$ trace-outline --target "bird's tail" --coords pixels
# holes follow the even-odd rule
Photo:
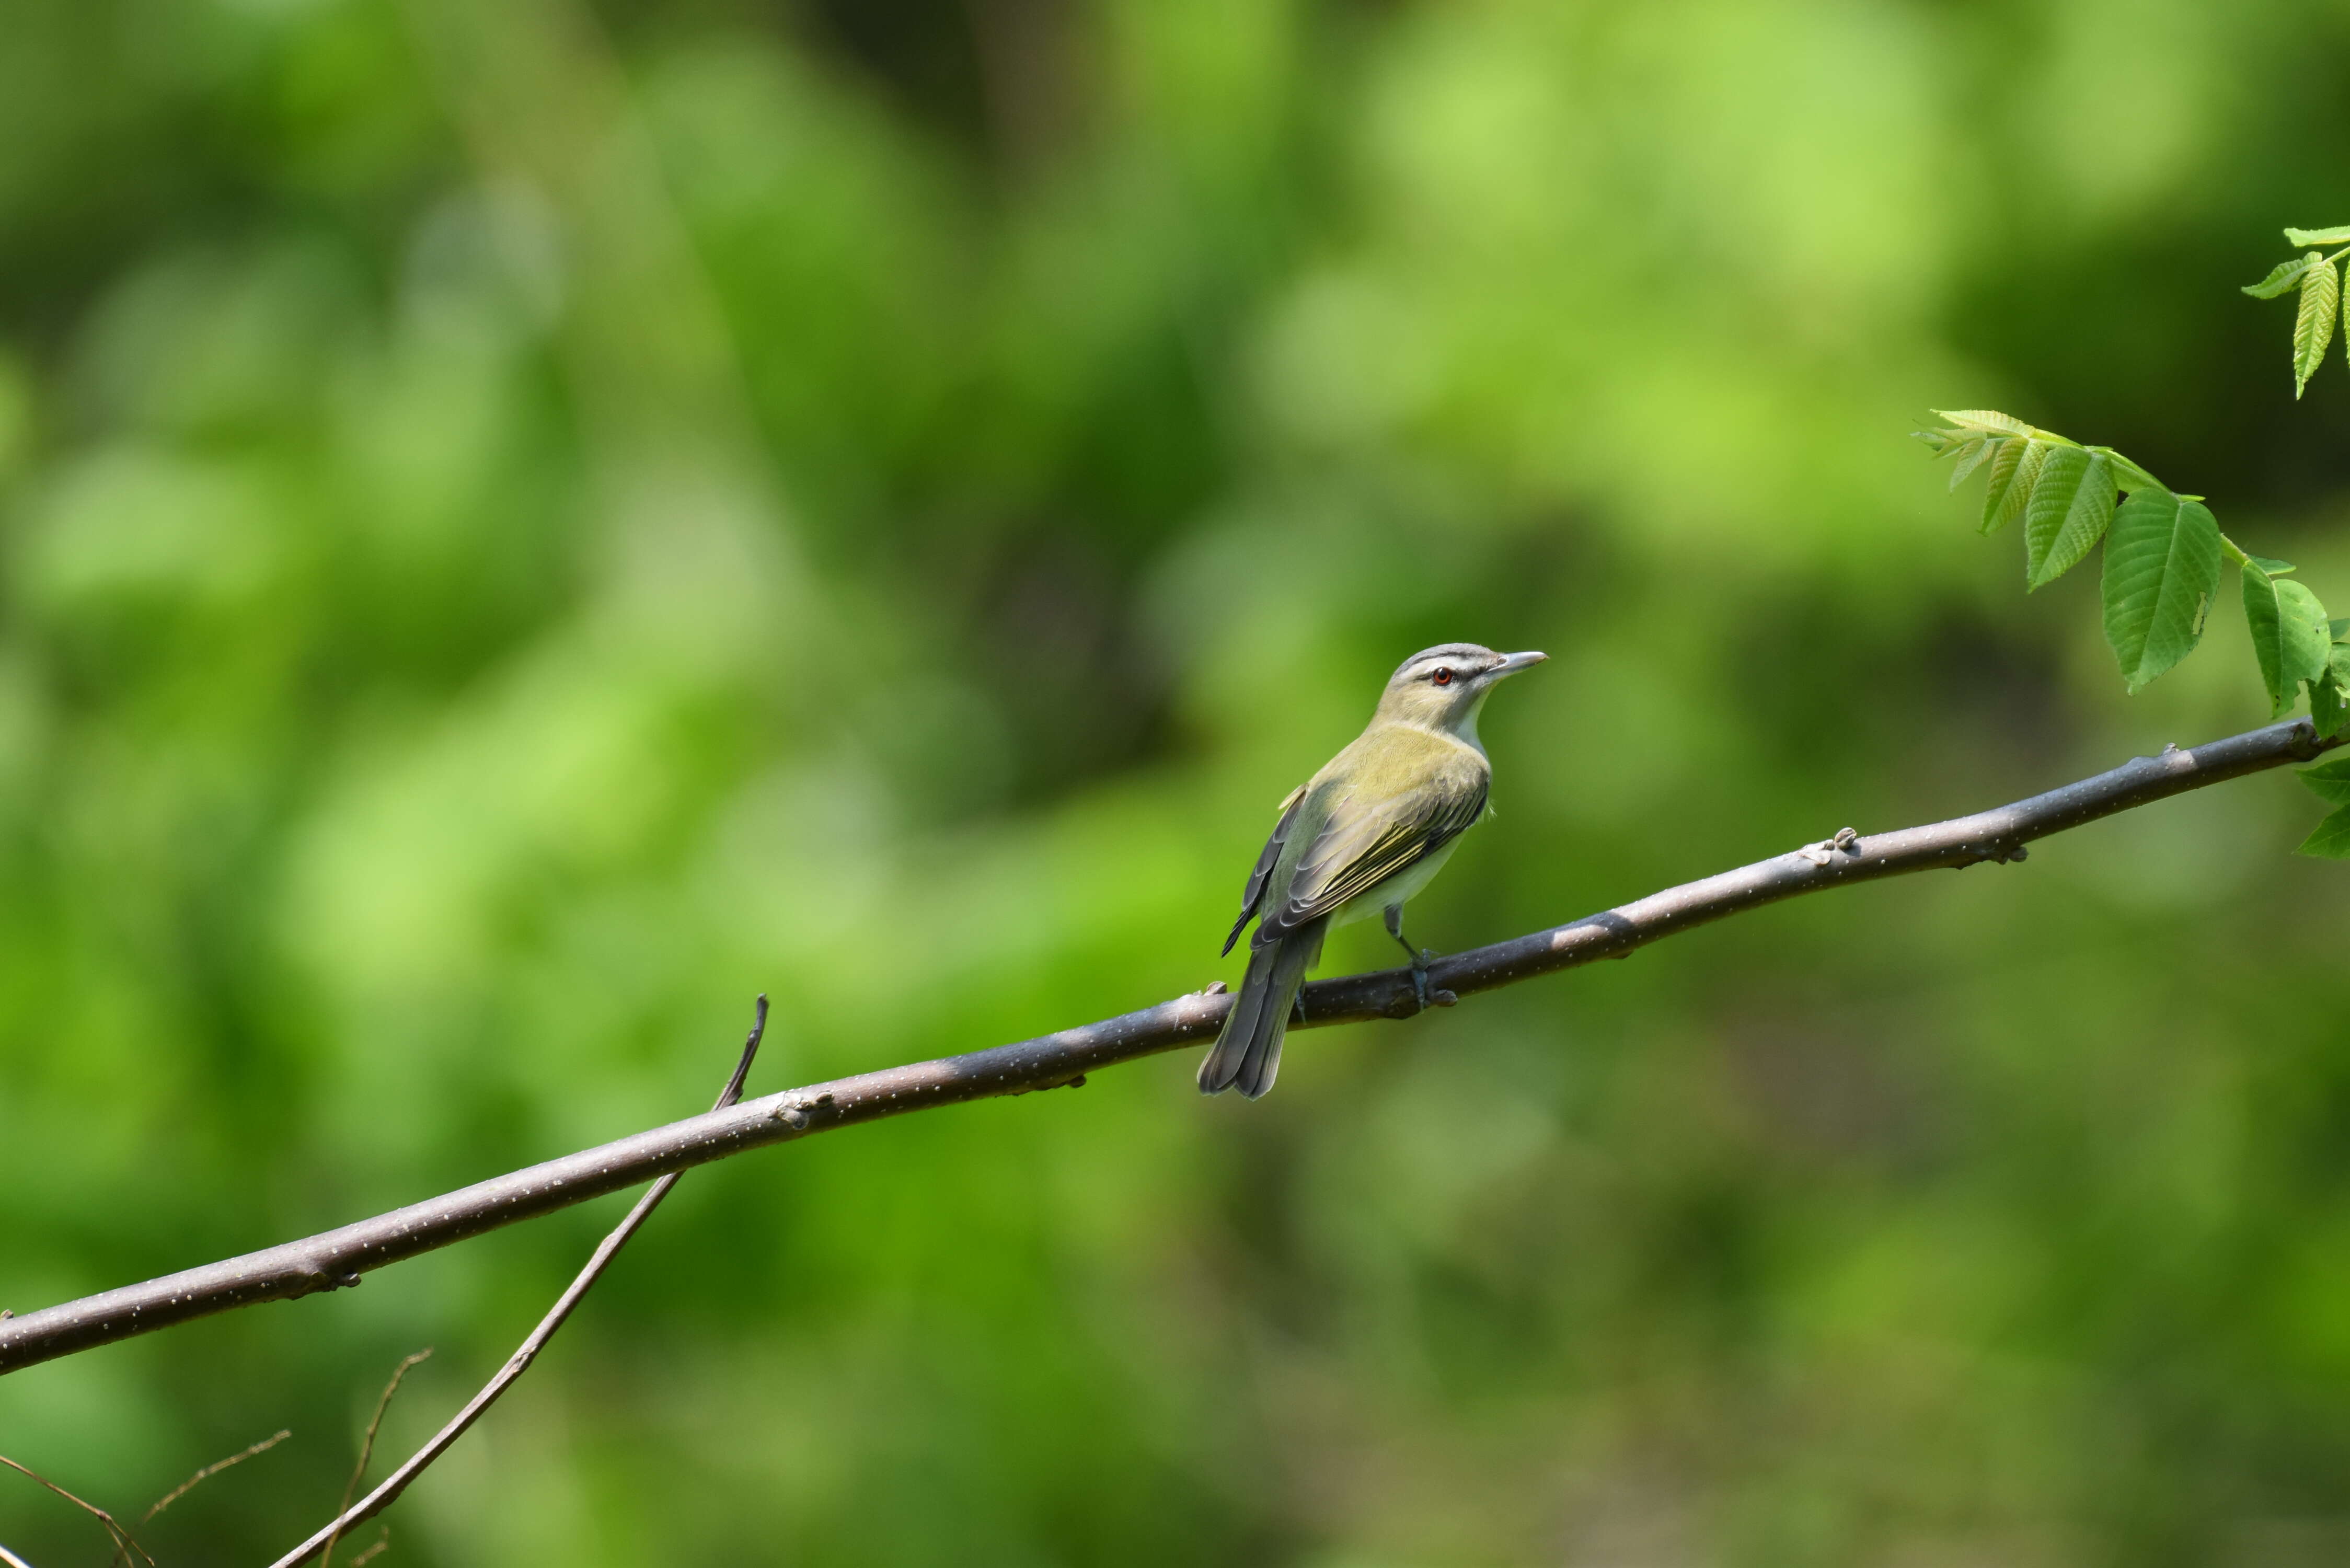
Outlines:
[[[1200,1068],[1198,1081],[1201,1093],[1212,1095],[1236,1085],[1244,1097],[1254,1100],[1270,1090],[1275,1080],[1283,1042],[1303,977],[1318,957],[1326,922],[1317,919],[1263,946],[1253,947],[1247,972],[1216,1043]]]

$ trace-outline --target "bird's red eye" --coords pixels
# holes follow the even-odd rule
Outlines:
[[[1430,678],[1433,684],[1440,687],[1450,685],[1454,678],[1454,672],[1449,669],[1441,668],[1433,672]]]

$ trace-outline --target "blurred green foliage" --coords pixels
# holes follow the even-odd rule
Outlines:
[[[1659,4],[729,0],[5,0],[0,137],[0,1303],[23,1310],[325,1227],[705,1106],[764,988],[777,1019],[754,1091],[1035,1034],[1237,974],[1213,954],[1275,802],[1352,733],[1402,653],[1459,637],[1555,654],[1487,715],[1498,811],[1414,911],[1440,949],[1502,938],[1834,832],[1934,819],[2265,718],[2245,637],[2126,701],[2083,573],[2026,600],[1902,435],[1928,406],[1991,407],[2127,452],[2323,581],[2350,579],[2350,380],[2287,398],[2270,313],[2235,292],[2285,221],[2350,212],[2350,20],[2312,5],[1665,0]],[[1064,1092],[915,1116],[695,1173],[517,1391],[396,1511],[389,1563],[2296,1564],[2350,1553],[2350,1074],[2341,869],[2289,857],[2311,803],[2277,775],[2201,793],[2052,841],[2023,867],[1904,881],[1747,916],[1613,964],[1409,1023],[1301,1036],[1272,1099],[1202,1102],[1172,1056]],[[385,1375],[426,1343],[384,1438],[403,1452],[498,1364],[619,1210],[617,1198],[371,1276],[365,1287],[180,1328],[0,1380],[0,1449],[123,1513],[282,1425],[295,1437],[182,1500],[147,1532],[165,1563],[266,1561],[327,1516]],[[0,1539],[47,1568],[101,1560],[97,1528],[18,1478],[0,1478]],[[1332,969],[1388,962],[1377,929],[1332,942]]]

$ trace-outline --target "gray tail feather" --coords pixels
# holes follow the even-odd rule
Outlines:
[[[1217,1041],[1200,1068],[1198,1081],[1201,1093],[1212,1095],[1236,1085],[1243,1096],[1253,1101],[1274,1086],[1284,1039],[1305,973],[1318,956],[1324,924],[1317,920],[1263,947],[1253,949],[1246,974]]]

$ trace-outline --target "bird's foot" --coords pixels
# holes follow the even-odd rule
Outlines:
[[[1421,1011],[1430,1006],[1449,1007],[1457,1003],[1458,997],[1452,991],[1430,986],[1429,962],[1438,956],[1429,950],[1419,950],[1415,954],[1409,971],[1415,997]]]

